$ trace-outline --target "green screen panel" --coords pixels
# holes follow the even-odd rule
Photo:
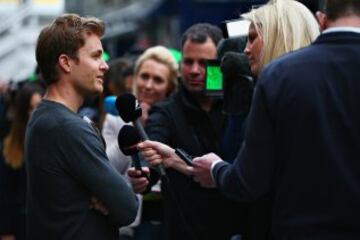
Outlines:
[[[223,84],[223,77],[221,71],[218,66],[208,66],[207,69],[207,84],[206,86],[207,90],[222,90]]]

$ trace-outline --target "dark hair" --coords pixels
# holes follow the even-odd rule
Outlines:
[[[43,95],[45,90],[42,86],[37,83],[28,82],[23,84],[16,94],[14,108],[14,118],[12,122],[10,131],[9,135],[5,138],[3,151],[6,163],[15,169],[21,167],[23,162],[24,142],[25,133],[26,125],[29,119],[29,113],[31,101],[32,96],[37,93]]]
[[[132,63],[126,59],[124,58],[118,58],[109,62],[109,70],[105,73],[104,78],[104,96],[106,96],[114,94],[115,93],[110,92],[110,90],[108,86],[110,82],[113,84],[116,89],[118,93],[118,94],[127,92],[126,91],[126,85],[125,81],[126,75],[131,69],[132,71]]]
[[[216,47],[218,43],[223,37],[223,35],[221,29],[216,26],[206,23],[199,23],[194,25],[193,25],[185,31],[186,32],[182,35],[181,46],[182,47],[183,47],[185,43],[189,38],[191,42],[200,43],[205,43],[208,37],[214,42],[214,43]]]
[[[329,20],[335,20],[339,18],[339,17],[343,17],[351,15],[355,15],[360,16],[360,1],[358,0],[325,0],[324,7],[324,12]]]
[[[85,18],[75,14],[64,14],[55,19],[55,21],[43,29],[38,37],[36,49],[36,58],[45,82],[48,85],[54,83],[58,80],[58,72],[57,67],[58,59],[61,54],[66,54],[71,58],[77,60],[78,49],[82,47],[85,43],[85,38],[86,34],[97,34],[100,38],[104,33],[105,27],[103,22],[96,18],[91,17]]]

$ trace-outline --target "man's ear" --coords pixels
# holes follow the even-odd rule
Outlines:
[[[327,24],[327,18],[326,14],[320,11],[317,11],[316,13],[316,17],[320,27],[320,31],[322,32],[323,31],[328,27]]]
[[[65,54],[61,54],[58,59],[58,61],[60,69],[67,73],[71,72],[71,67],[72,63],[70,57]]]

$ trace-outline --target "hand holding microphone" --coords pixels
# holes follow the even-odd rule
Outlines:
[[[132,126],[128,125],[124,125],[119,132],[118,137],[118,144],[120,148],[124,155],[128,155],[132,156],[135,169],[140,171],[142,170],[141,166],[141,162],[138,154],[140,150],[143,157],[151,166],[156,167],[163,163],[163,159],[173,156],[175,151],[171,148],[164,144],[157,142],[148,140],[144,143],[140,137],[137,130]]]
[[[162,164],[166,167],[175,169],[183,174],[188,176],[192,176],[193,171],[192,164],[192,157],[183,150],[179,149],[174,149],[165,144],[159,142],[147,140],[137,145],[138,149],[139,149],[146,160],[152,165]]]
[[[137,131],[133,126],[125,125],[120,129],[118,136],[118,144],[120,148],[124,155],[131,156],[133,160],[134,168],[141,171],[141,163],[138,154],[137,144],[141,142],[141,139]]]
[[[138,139],[132,140],[132,144],[136,144],[137,142],[144,141],[138,145],[138,147],[142,153],[144,157],[151,165],[159,167],[160,173],[163,177],[165,174],[164,164],[178,170],[183,173],[187,175],[191,175],[192,168],[191,165],[192,157],[188,155],[184,150],[178,149],[175,150],[168,146],[164,144],[157,142],[151,141],[145,141],[146,140],[150,140],[149,139],[141,123],[140,119],[142,111],[134,95],[130,94],[124,94],[116,98],[115,104],[119,114],[123,121],[128,122],[132,122],[136,129],[130,130],[131,126],[124,126],[123,134],[124,134],[126,141],[130,141],[125,137],[134,138],[129,135],[136,135],[138,132]],[[120,141],[119,144],[120,147]]]
[[[149,184],[150,181],[149,176],[149,168],[145,167],[141,167],[141,162],[138,153],[137,145],[141,140],[141,139],[136,129],[133,126],[125,125],[120,129],[118,136],[118,144],[120,148],[124,155],[129,155],[132,157],[133,163],[135,169],[129,169],[128,174],[131,184],[133,188],[135,193],[141,193],[147,191],[149,191],[151,186]]]
[[[132,122],[137,131],[139,136],[141,140],[147,140],[149,139],[144,129],[140,120],[141,114],[142,114],[142,110],[139,105],[134,95],[127,93],[128,94],[124,94],[117,97],[115,104],[119,114],[125,123]],[[160,173],[163,176],[165,176],[165,171],[164,167],[161,163],[158,167],[159,167]]]
[[[118,137],[118,143],[121,150],[125,155],[131,155],[133,160],[134,166],[136,170],[141,172],[141,174],[131,171],[129,172],[129,176],[135,178],[144,177],[148,177],[148,174],[144,172],[139,159],[138,151],[141,151],[141,153],[144,158],[151,166],[156,167],[162,165],[176,169],[186,175],[192,175],[192,157],[184,151],[180,149],[174,149],[162,143],[148,140],[141,142],[141,139],[137,131],[133,126],[125,125],[120,131]]]

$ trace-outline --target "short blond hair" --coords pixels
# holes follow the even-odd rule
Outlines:
[[[258,8],[252,10],[248,13],[242,15],[243,18],[247,19],[253,23],[258,33],[263,39],[263,47],[260,60],[260,72],[264,66],[274,59],[286,53],[306,46],[312,43],[320,33],[319,26],[315,18],[309,9],[299,2],[292,0],[270,0],[268,3]]]
[[[169,50],[166,48],[162,46],[155,46],[149,48],[140,56],[136,62],[134,71],[135,75],[137,75],[142,65],[145,61],[150,59],[165,65],[169,69],[170,75],[170,86],[169,91],[170,93],[174,91],[177,87],[178,83],[177,81],[178,73],[178,64],[176,60]]]

